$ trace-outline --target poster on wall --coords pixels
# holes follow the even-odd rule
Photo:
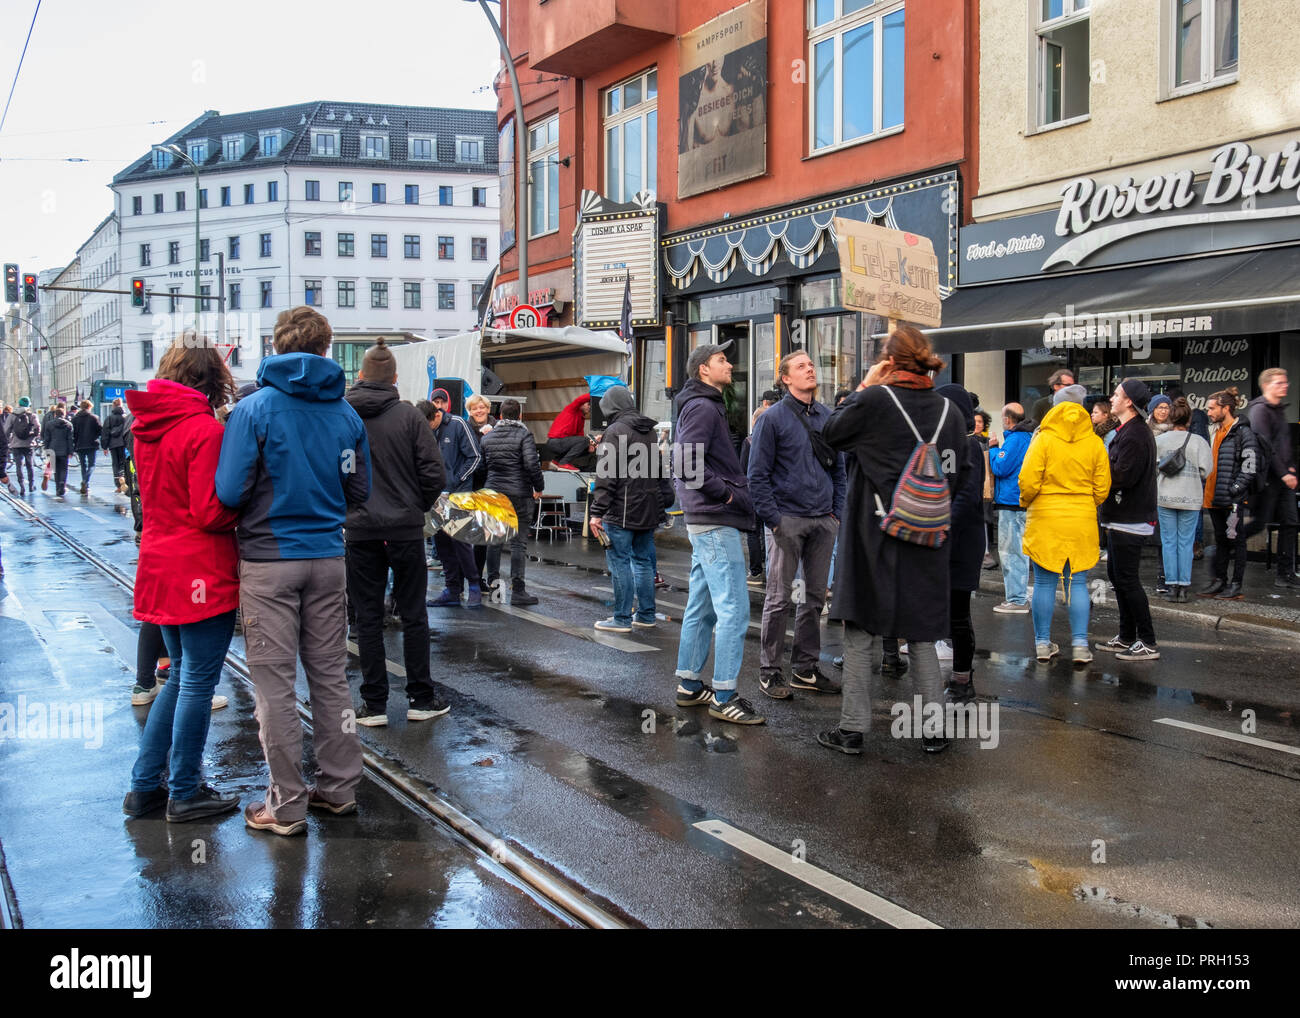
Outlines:
[[[763,174],[766,168],[766,115],[767,75],[766,0],[752,0],[679,37],[679,58],[678,179],[678,198],[693,196]]]

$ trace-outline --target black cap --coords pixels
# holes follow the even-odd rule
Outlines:
[[[690,353],[687,363],[687,376],[693,379],[698,378],[698,369],[716,354],[723,352],[732,345],[732,340],[727,340],[719,344],[705,344],[698,347]]]

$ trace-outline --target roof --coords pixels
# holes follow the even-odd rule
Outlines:
[[[495,111],[328,101],[319,101],[226,115],[210,110],[158,144],[176,144],[186,150],[189,140],[209,139],[208,157],[199,167],[204,170],[244,169],[267,166],[308,165],[384,167],[496,175],[497,169],[497,124]],[[114,185],[188,176],[193,172],[186,162],[175,158],[166,170],[152,169],[152,149],[114,176]],[[339,156],[316,156],[311,152],[311,129],[339,131]],[[458,163],[455,158],[456,136],[482,137],[482,163]],[[389,159],[361,159],[361,133],[387,134]],[[437,137],[437,149],[434,160],[408,160],[408,138],[412,135]],[[222,137],[239,134],[248,137],[243,158],[233,161],[223,159]],[[279,153],[271,157],[260,156],[259,132],[277,130],[284,132]]]

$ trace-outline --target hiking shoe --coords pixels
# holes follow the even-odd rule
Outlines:
[[[131,817],[139,817],[156,811],[167,805],[169,798],[168,790],[164,779],[163,783],[156,787],[145,792],[129,791],[123,801],[123,813]]]
[[[817,736],[818,743],[828,748],[836,750],[849,755],[861,755],[863,751],[863,736],[861,732],[846,731],[837,727],[828,731],[820,732]]]
[[[676,691],[676,704],[680,707],[707,705],[711,703],[713,695],[713,691],[711,687],[705,684],[701,684],[701,688],[696,691],[686,690],[680,681]]]
[[[657,628],[657,621],[644,622],[634,618],[632,624],[634,628],[647,629],[652,629]]]
[[[1090,649],[1085,645],[1072,647],[1072,663],[1077,664],[1086,664],[1093,662],[1093,655]]]
[[[1159,659],[1160,654],[1157,648],[1146,645],[1140,640],[1134,643],[1131,647],[1124,651],[1117,653],[1117,659],[1124,661],[1150,661]]]
[[[1030,610],[1028,604],[1020,604],[1008,601],[1004,601],[993,608],[994,613],[1009,614],[1028,614]]]
[[[482,598],[480,585],[475,584],[470,584],[468,590],[465,605],[466,608],[477,608],[482,606]]]
[[[444,588],[437,598],[426,601],[427,606],[436,607],[461,606],[461,595],[451,592],[448,588]]]
[[[160,688],[157,684],[147,688],[137,684],[132,688],[131,701],[132,706],[140,706],[149,704],[157,697]]]
[[[1117,636],[1104,643],[1095,643],[1094,646],[1097,650],[1115,653],[1127,651],[1131,645]]]
[[[256,802],[248,805],[243,812],[246,825],[249,829],[270,831],[280,836],[290,836],[305,832],[307,827],[306,819],[297,821],[281,823],[274,818],[266,808],[265,802]]]
[[[720,702],[715,692],[710,701],[709,713],[711,717],[737,724],[746,725],[764,724],[764,718],[758,715],[748,701],[738,695],[733,696],[725,702]]]
[[[315,786],[309,788],[308,808],[323,810],[337,816],[355,813],[357,808],[355,800],[342,803],[333,803],[321,797]]]
[[[796,670],[792,670],[792,676],[789,684],[792,689],[802,689],[831,694],[837,694],[842,691],[835,685],[815,667],[807,674],[801,674]]]
[[[1059,654],[1059,646],[1053,642],[1036,644],[1036,657],[1039,662],[1047,662]]]
[[[175,823],[191,821],[217,815],[235,810],[240,802],[237,794],[223,795],[207,784],[202,784],[195,796],[184,800],[168,799],[166,811],[166,821]]]
[[[385,711],[378,711],[372,710],[368,705],[364,705],[356,712],[356,724],[368,727],[378,727],[387,726],[388,720]]]
[[[781,672],[768,672],[760,675],[759,685],[761,690],[772,699],[788,699],[792,697],[792,691],[790,687],[785,681]]]
[[[420,707],[409,706],[406,717],[408,721],[424,721],[446,715],[451,710],[450,705],[444,702],[435,700],[432,704]]]
[[[537,605],[539,602],[538,598],[521,589],[512,591],[510,604],[513,606],[524,606]]]
[[[615,618],[611,617],[606,619],[598,621],[594,623],[594,628],[601,631],[623,633],[630,633],[632,629],[631,625],[625,626],[619,623]]]

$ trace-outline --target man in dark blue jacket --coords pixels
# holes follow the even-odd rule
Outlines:
[[[835,694],[838,690],[817,668],[821,650],[820,619],[846,485],[844,456],[817,442],[831,411],[816,401],[817,369],[807,352],[797,350],[785,356],[778,366],[778,377],[788,394],[760,417],[755,425],[748,467],[749,485],[757,516],[766,526],[771,537],[761,635],[760,687],[767,696],[782,700],[791,697],[791,687]],[[786,623],[792,601],[797,605],[791,658],[792,678],[788,686],[782,672]],[[802,563],[802,589],[794,590],[795,575]],[[824,453],[831,466],[823,464],[818,452]]]
[[[761,724],[764,720],[736,690],[749,620],[749,606],[741,532],[755,526],[748,486],[728,428],[722,390],[731,380],[731,366],[724,351],[729,342],[722,345],[702,345],[690,353],[687,365],[688,380],[674,401],[677,414],[673,450],[674,474],[692,551],[688,602],[682,620],[676,675],[678,677],[677,706],[708,705],[712,717],[739,724]],[[714,642],[713,689],[699,678]]]
[[[432,402],[439,416],[430,421],[445,469],[445,485],[447,493],[474,491],[474,476],[481,463],[480,450],[464,418],[450,413],[450,397],[447,390],[439,388],[432,392]],[[472,546],[449,537],[441,529],[434,536],[438,557],[444,568],[445,585],[438,597],[427,602],[430,607],[461,607],[462,595],[468,582],[467,607],[481,607],[481,581]]]
[[[345,380],[341,366],[326,356],[333,335],[326,319],[314,308],[302,306],[280,313],[274,329],[275,356],[264,359],[258,371],[259,390],[238,402],[228,419],[215,481],[217,497],[227,506],[243,510],[237,534],[240,548],[240,599],[248,662],[256,693],[256,714],[270,778],[266,801],[251,803],[244,812],[247,827],[286,835],[304,832],[308,806],[339,813],[353,811],[363,764],[346,673],[346,577],[343,527],[347,510],[368,500],[372,480],[367,432],[355,410],[344,400]],[[308,787],[301,773],[302,735],[295,694],[296,659],[301,656],[314,716],[315,787]]]

